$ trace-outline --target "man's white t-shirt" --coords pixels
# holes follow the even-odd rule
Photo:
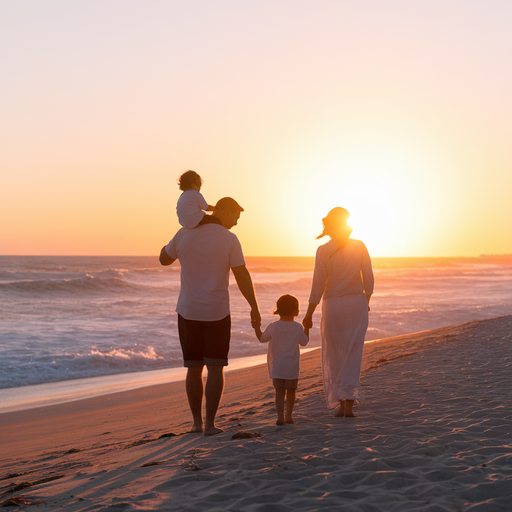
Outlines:
[[[229,273],[231,268],[246,264],[238,237],[219,224],[206,224],[193,229],[180,229],[164,249],[171,258],[179,260],[181,267],[181,283],[176,312],[184,318],[189,320],[206,321],[215,321],[223,319],[230,313],[229,300]]]
[[[208,209],[208,204],[200,192],[195,190],[185,190],[180,196],[178,200],[176,209],[179,222],[183,227],[191,229],[197,226],[204,216],[204,210]]]
[[[283,321],[279,320],[268,325],[261,337],[261,342],[269,342],[267,359],[269,374],[269,378],[290,380],[299,378],[300,368],[300,355],[299,344],[304,346],[308,343],[308,339],[301,324],[294,321]]]

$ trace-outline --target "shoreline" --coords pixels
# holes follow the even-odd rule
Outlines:
[[[319,349],[303,354],[293,425],[275,426],[274,392],[264,364],[228,373],[217,423],[225,432],[211,437],[186,433],[192,421],[182,382],[163,384],[53,406],[3,414],[0,418],[0,436],[7,441],[2,448],[0,500],[15,498],[22,504],[37,504],[41,512],[62,508],[70,511],[105,510],[120,506],[124,510],[174,510],[187,511],[246,510],[263,512],[269,505],[280,511],[323,509],[421,511],[467,510],[473,512],[510,510],[512,503],[512,315],[389,338],[365,345],[361,381],[367,399],[355,409],[357,418],[334,418],[323,397]],[[231,439],[240,430],[260,436],[246,439]],[[8,490],[23,482],[31,484],[13,493]]]
[[[0,389],[0,414],[67,403],[127,391],[168,383],[185,381],[186,367],[172,367],[172,368],[113,374],[45,383],[20,387]],[[226,372],[248,367],[266,362],[266,354],[233,359],[226,368]]]
[[[31,385],[21,387],[0,389],[0,415],[15,412],[68,403],[118,393],[140,389],[157,385],[184,381],[186,376],[186,368],[180,366],[160,369],[113,374]],[[261,354],[233,359],[229,361],[229,365],[224,369],[226,373],[266,363],[267,354]],[[391,339],[396,339],[406,336],[417,336],[430,330],[426,330],[391,337],[366,340],[365,346],[374,343],[379,343]],[[320,350],[321,347],[300,347],[300,353],[305,354],[314,350]]]
[[[31,385],[20,387],[0,389],[0,415],[15,412],[62,404],[154,386],[161,384],[180,382],[184,381],[186,376],[186,367],[176,367],[97,376]],[[226,373],[266,363],[267,354],[262,354],[233,359],[229,361],[229,365],[224,369]],[[300,347],[301,354],[320,349],[320,347]],[[371,343],[378,343],[391,338],[365,340],[365,346]],[[397,339],[403,336],[418,335],[425,331],[419,331],[392,337]]]
[[[186,367],[174,367],[154,370],[114,374],[31,385],[21,387],[0,389],[0,416],[7,413],[45,407],[128,391],[169,383],[184,381],[186,376]],[[266,363],[266,354],[231,359],[225,369],[226,373]],[[318,347],[301,349],[301,353],[306,353]]]

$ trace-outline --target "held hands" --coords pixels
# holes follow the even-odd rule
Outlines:
[[[258,310],[252,309],[251,312],[251,324],[255,332],[256,336],[258,340],[261,340],[262,333],[261,328],[261,318],[260,314]]]
[[[253,328],[260,327],[261,325],[261,316],[258,310],[256,309],[251,309],[251,314],[250,312],[251,320],[251,325]]]
[[[310,332],[309,331],[313,326],[312,316],[310,316],[306,315],[302,321],[302,324],[306,333]]]

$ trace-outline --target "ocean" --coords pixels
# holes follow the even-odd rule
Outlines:
[[[42,394],[50,383],[60,389],[84,382],[94,391],[107,376],[113,381],[141,379],[148,371],[183,377],[175,307],[179,289],[179,264],[163,268],[156,257],[102,257],[0,256],[0,402],[17,396],[25,390]],[[367,340],[371,340],[512,314],[512,256],[483,256],[478,258],[377,258],[373,259],[376,285],[372,300]],[[313,258],[246,257],[246,261],[254,282],[264,325],[276,319],[272,314],[276,299],[285,292],[299,297],[302,313],[306,310],[314,262]],[[231,360],[264,355],[267,349],[255,337],[249,321],[249,308],[232,279],[230,287],[232,320]],[[321,314],[319,308],[308,347],[320,347],[319,325]],[[249,361],[264,361],[261,357]]]

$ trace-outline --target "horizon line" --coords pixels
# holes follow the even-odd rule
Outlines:
[[[131,257],[135,258],[139,257],[143,258],[148,257],[153,257],[158,258],[158,254],[135,255],[133,254],[51,254],[0,254],[0,257],[78,257],[102,257],[121,258]],[[512,258],[512,253],[502,253],[498,254],[485,254],[466,256],[468,255],[461,255],[455,256],[451,255],[435,256],[371,256],[372,259],[409,259],[413,258],[432,259],[444,259],[449,258],[454,259],[471,259],[494,258]],[[244,255],[244,257],[249,258],[315,258],[315,255],[290,255],[286,256],[280,255],[262,255],[258,256],[250,255]]]

